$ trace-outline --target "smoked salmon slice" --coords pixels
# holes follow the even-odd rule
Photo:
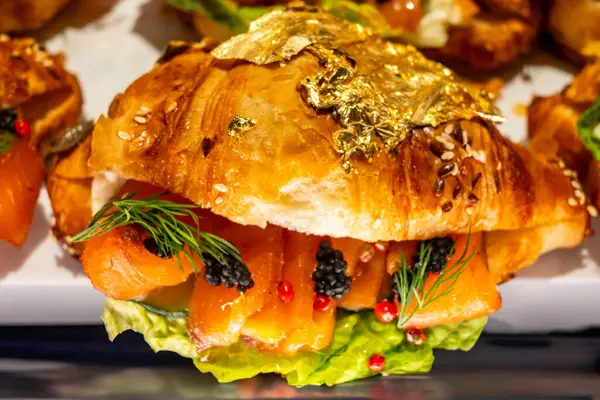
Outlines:
[[[150,252],[144,245],[144,241],[148,236],[140,228],[133,226],[124,226],[85,242],[85,246],[81,259],[84,269],[95,288],[113,299],[122,300],[142,299],[158,288],[177,285],[186,281],[196,268],[198,273],[202,273],[203,263],[198,255],[192,257],[194,265],[184,256],[180,255],[181,267],[176,257],[162,258]],[[163,192],[163,190],[144,183],[129,180],[120,191],[121,195],[128,193],[137,193],[136,198],[142,197]],[[216,219],[206,218],[203,211],[194,209],[201,218],[201,230],[210,232]],[[188,200],[173,194],[167,194],[160,199],[173,201],[184,204],[189,204]],[[188,223],[193,223],[193,219],[188,217]]]
[[[242,330],[243,334],[259,341],[268,349],[290,355],[294,354],[300,350],[317,350],[326,347],[331,341],[335,323],[335,301],[327,311],[317,312],[312,309],[315,295],[314,288],[315,282],[311,279],[317,263],[316,254],[323,238],[284,230],[284,255],[283,268],[280,279],[285,280],[293,286],[294,298],[286,304],[277,295],[264,309],[249,318]],[[351,263],[355,264],[358,257],[358,249],[362,243],[351,239],[334,239],[331,247],[342,251],[349,255]],[[348,270],[353,270],[349,264]]]
[[[339,307],[351,310],[358,310],[368,308],[373,308],[377,303],[383,282],[386,275],[386,253],[377,251],[369,262],[365,263],[359,262],[356,268],[350,290],[338,303]]]
[[[44,166],[40,157],[30,148],[27,140],[20,140],[13,149],[0,156],[0,239],[8,242],[16,246],[21,246],[27,238],[34,213],[35,207],[44,176]]]
[[[405,326],[423,328],[438,325],[461,322],[490,314],[498,310],[501,305],[501,297],[497,289],[493,278],[488,269],[485,255],[482,251],[483,246],[481,233],[471,234],[469,245],[465,256],[474,255],[473,259],[467,264],[459,278],[454,281],[448,280],[437,288],[434,293],[440,293],[452,286],[451,292],[418,311],[407,322]],[[425,284],[425,293],[431,292],[435,283],[457,269],[453,268],[464,252],[467,244],[467,236],[456,236],[456,250],[441,275],[429,274]],[[407,317],[414,310],[417,305],[414,300],[408,308]],[[413,253],[406,252],[404,255],[408,263],[412,263]],[[398,260],[398,254],[389,253],[388,260]],[[409,244],[402,246],[406,249],[416,249],[416,245]],[[388,266],[397,264],[397,262],[388,261]]]
[[[111,298],[119,300],[139,300],[158,288],[166,286],[173,286],[183,282],[194,272],[194,268],[186,257],[181,256],[181,269],[176,257],[162,258],[145,249],[143,232],[132,226],[127,226],[115,229],[103,235],[87,241],[81,259],[85,271],[95,288]],[[202,268],[203,264],[199,256],[193,256],[196,268]]]
[[[231,223],[229,227],[216,229],[213,233],[220,237],[229,240],[240,250],[243,259],[252,275],[255,285],[244,293],[238,293],[235,288],[228,288],[223,285],[213,286],[204,280],[204,276],[199,276],[196,281],[189,308],[188,329],[190,336],[199,349],[215,346],[226,346],[237,342],[241,335],[242,328],[248,318],[263,308],[272,298],[283,263],[283,248],[282,229],[274,226],[268,226],[264,229],[251,226],[243,226]]]
[[[285,230],[285,255],[283,277],[292,283],[295,295],[294,300],[284,305],[284,311],[286,318],[286,338],[280,343],[279,351],[288,354],[293,354],[300,350],[316,350],[324,348],[330,343],[335,325],[335,314],[336,302],[332,300],[331,305],[328,310],[322,312],[314,311],[313,306],[315,294],[314,289],[315,282],[311,279],[317,263],[316,254],[323,239],[324,238]],[[340,242],[332,242],[332,247],[337,246],[341,249]]]

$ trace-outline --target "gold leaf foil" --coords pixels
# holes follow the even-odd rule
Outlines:
[[[256,120],[252,118],[247,118],[237,115],[233,117],[233,118],[228,127],[228,135],[231,136],[236,137],[240,134],[248,130],[253,128],[256,124]]]
[[[315,76],[307,76],[302,82],[299,89],[304,101],[317,110],[330,112],[342,126],[334,135],[334,141],[346,170],[352,170],[350,159],[353,155],[362,155],[369,158],[384,145],[390,151],[401,143],[414,128],[427,125],[436,126],[453,120],[479,118],[495,122],[504,120],[486,92],[471,90],[462,85],[452,71],[440,64],[429,60],[413,47],[388,42],[362,26],[343,21],[316,7],[294,5],[285,10],[272,11],[252,23],[248,33],[236,36],[214,49],[211,54],[218,59],[242,60],[261,65],[285,61],[307,50],[318,58],[324,70]]]

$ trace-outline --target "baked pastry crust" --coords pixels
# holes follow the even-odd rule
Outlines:
[[[600,93],[600,61],[587,66],[574,78],[572,83],[560,93],[546,97],[535,97],[528,110],[529,132],[531,145],[537,149],[544,149],[557,153],[567,167],[575,172],[585,186],[593,204],[600,207],[600,195],[597,188],[600,177],[598,173],[597,163],[595,162],[591,153],[580,140],[577,128],[577,122],[583,112],[590,107]]]
[[[600,57],[600,2],[592,0],[550,0],[548,5],[546,29],[551,35],[558,47],[560,52],[565,56],[579,63],[583,63],[587,60]]]
[[[0,32],[17,32],[37,29],[57,14],[70,0],[0,0]]]
[[[82,111],[82,94],[76,78],[65,69],[63,54],[51,54],[46,51],[33,39],[28,38],[20,39],[11,39],[3,34],[0,38],[0,107],[15,107],[20,116],[31,123],[32,129],[30,140],[32,147],[37,148],[45,136],[52,131],[57,132],[78,122]]]
[[[421,239],[470,231],[514,230],[544,226],[566,220],[579,220],[585,227],[587,216],[584,207],[573,207],[566,204],[574,189],[558,166],[543,162],[525,148],[504,139],[492,125],[477,120],[456,122],[470,139],[472,148],[481,160],[461,155],[457,175],[447,178],[442,197],[436,197],[435,187],[442,161],[430,149],[431,141],[450,127],[446,124],[434,129],[417,129],[392,153],[380,152],[369,162],[358,157],[352,161],[358,173],[345,173],[331,136],[340,127],[332,118],[316,112],[305,104],[297,90],[300,80],[321,71],[317,59],[306,51],[282,67],[220,62],[202,50],[192,49],[157,67],[135,82],[112,103],[108,117],[100,116],[93,135],[90,165],[94,171],[112,171],[125,178],[144,181],[183,195],[198,204],[239,223],[264,227],[269,223],[301,232],[338,237],[350,237],[366,241]],[[256,126],[238,137],[228,136],[228,126],[236,115],[256,118]],[[148,118],[140,124],[135,116],[142,107],[149,109]],[[463,189],[454,201],[453,192],[459,183]],[[481,176],[475,190],[470,188],[479,172]],[[443,212],[442,205],[452,203],[451,211]],[[277,90],[273,90],[271,82],[277,82]],[[469,199],[471,193],[479,200]]]
[[[426,51],[429,55],[443,62],[468,69],[491,70],[507,64],[530,51],[534,45],[539,31],[541,20],[541,12],[537,3],[529,0],[512,0],[508,1],[494,0],[480,0],[481,10],[465,25],[450,28],[448,43],[444,47]]]

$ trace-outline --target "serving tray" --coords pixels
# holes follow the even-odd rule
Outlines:
[[[94,119],[106,111],[113,97],[151,67],[171,39],[191,40],[198,39],[161,0],[76,0],[65,9],[62,15],[35,35],[53,51],[63,51],[68,57],[67,66],[78,75],[84,91],[86,117]],[[103,296],[92,289],[79,264],[63,251],[49,235],[51,213],[47,196],[42,193],[29,240],[23,248],[17,249],[0,242],[0,325],[71,324],[98,324],[103,304]],[[591,326],[600,326],[600,315],[596,305],[600,303],[600,237],[589,238],[579,249],[554,252],[543,257],[531,268],[501,287],[504,303],[503,309],[491,318],[486,331],[495,333],[542,332],[557,330],[578,330]],[[523,114],[524,106],[530,102],[533,94],[547,95],[562,89],[575,71],[568,65],[539,50],[501,76],[506,82],[499,104],[508,120],[500,128],[505,135],[515,141],[524,141],[526,137],[526,119]],[[600,224],[595,223],[596,232]]]

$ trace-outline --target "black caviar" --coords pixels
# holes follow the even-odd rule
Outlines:
[[[17,119],[17,115],[14,109],[10,108],[0,109],[0,130],[6,130],[11,132],[15,132],[15,122]]]
[[[422,244],[426,248],[431,245],[431,253],[428,264],[426,266],[426,271],[437,274],[441,273],[446,263],[454,245],[454,240],[448,236],[443,238],[436,238],[424,241]],[[420,257],[419,249],[422,247],[420,245],[413,259],[415,266],[418,264]]]
[[[413,257],[412,264],[410,267],[415,272],[423,267],[426,269],[426,273],[440,274],[447,263],[453,249],[455,241],[449,237],[444,237],[442,238],[436,238],[423,241],[418,244],[416,252]],[[431,251],[429,259],[425,266],[421,265],[420,261],[421,257],[421,248],[427,248],[430,247]],[[412,284],[413,274],[409,273],[407,275],[407,284],[408,288]],[[395,295],[400,296],[396,282],[391,286]]]
[[[166,259],[171,258],[173,254],[169,253],[163,253],[163,252],[157,242],[156,242],[154,238],[150,237],[145,239],[144,240],[144,247],[151,253],[161,258]]]
[[[254,286],[254,282],[251,277],[251,274],[247,266],[242,262],[230,256],[225,255],[226,263],[221,263],[210,254],[206,252],[202,254],[205,266],[205,272],[204,277],[207,282],[214,286],[219,286],[222,282],[227,288],[231,288],[235,286],[239,293],[243,293]]]
[[[344,274],[348,265],[341,251],[333,249],[327,241],[322,241],[319,250],[316,255],[317,265],[312,277],[315,282],[315,293],[330,297],[336,300],[340,300],[344,294],[349,293],[352,278]]]

